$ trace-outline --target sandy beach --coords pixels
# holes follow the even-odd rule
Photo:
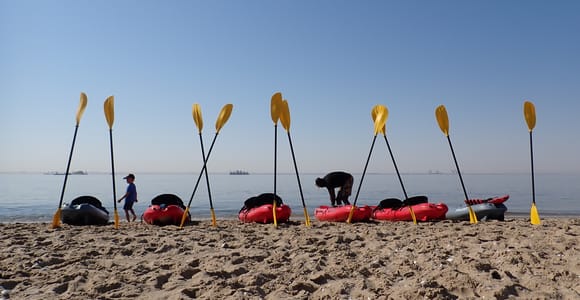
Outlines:
[[[531,226],[525,218],[509,218],[506,222],[492,221],[471,225],[465,222],[444,221],[418,224],[399,222],[349,224],[314,222],[310,228],[296,222],[278,225],[243,224],[236,220],[218,220],[218,227],[213,229],[209,221],[200,221],[181,230],[175,226],[157,227],[139,223],[122,223],[118,231],[111,226],[72,227],[68,225],[52,230],[48,223],[0,224],[2,247],[0,255],[0,282],[4,298],[17,299],[258,299],[555,299],[580,299],[580,218],[544,218],[541,226]]]

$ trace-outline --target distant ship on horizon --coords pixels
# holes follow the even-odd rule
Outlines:
[[[80,171],[69,172],[68,175],[87,175],[89,174],[85,171],[79,170]],[[63,172],[59,172],[53,171],[54,172],[49,172],[43,173],[46,175],[64,175],[67,173]]]
[[[242,170],[236,170],[234,171],[230,171],[229,174],[232,175],[249,175],[249,172]]]

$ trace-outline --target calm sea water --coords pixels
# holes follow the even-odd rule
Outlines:
[[[26,174],[0,174],[0,222],[41,222],[50,221],[57,208],[64,178],[60,175]],[[247,175],[210,174],[211,193],[217,216],[223,218],[234,218],[246,198],[265,192],[273,192],[273,175],[251,174]],[[508,212],[528,214],[531,202],[531,177],[525,174],[507,175],[477,175],[465,174],[464,181],[470,198],[485,198],[509,194],[510,198],[507,202]],[[535,179],[536,183],[536,201],[540,215],[580,215],[580,175],[567,175],[537,174]],[[157,194],[170,193],[178,195],[187,205],[192,193],[198,174],[135,174],[139,201],[135,206],[136,213],[140,216]],[[444,202],[452,209],[461,205],[464,197],[458,176],[451,174],[402,174],[403,181],[409,195],[427,195],[430,202]],[[98,198],[111,213],[113,211],[112,180],[110,175],[103,174],[69,175],[63,202],[68,202],[80,195],[90,195]],[[395,174],[366,174],[360,192],[357,204],[376,205],[381,199],[393,197],[403,198],[402,190]],[[277,191],[286,204],[290,205],[296,219],[302,219],[302,204],[295,174],[277,174]],[[329,204],[328,195],[325,189],[319,189],[314,184],[315,178],[324,174],[301,174],[300,179],[306,204],[310,213],[318,206]],[[194,219],[206,219],[210,217],[208,195],[205,182],[203,178],[191,204],[192,215]],[[126,184],[120,173],[116,180],[117,199],[125,192]],[[355,183],[350,201],[353,201],[360,182],[360,174],[355,174]],[[122,202],[117,206],[123,217]]]

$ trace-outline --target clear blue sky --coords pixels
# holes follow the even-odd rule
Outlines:
[[[193,103],[200,103],[205,123],[203,134],[206,150],[215,132],[214,125],[219,110],[226,103],[234,104],[233,114],[220,133],[209,163],[209,170],[218,173],[240,168],[253,172],[273,172],[273,126],[270,116],[270,96],[279,90],[289,102],[292,117],[291,134],[300,172],[323,172],[338,169],[361,173],[374,135],[369,112],[376,103],[388,106],[387,135],[401,172],[449,171],[454,169],[450,149],[435,120],[434,109],[440,104],[446,105],[450,120],[451,137],[462,172],[529,172],[529,137],[522,110],[525,99],[535,102],[538,122],[534,132],[535,163],[537,172],[580,172],[580,7],[579,1],[174,1],[0,1],[0,171],[64,171],[72,139],[80,91],[87,93],[89,103],[80,125],[71,170],[110,171],[108,130],[103,111],[104,98],[114,94],[116,119],[113,127],[116,169],[120,172],[198,172],[202,165],[198,134],[190,112]],[[368,171],[375,172],[394,172],[384,141],[378,138]],[[286,132],[279,126],[279,171],[294,172]]]

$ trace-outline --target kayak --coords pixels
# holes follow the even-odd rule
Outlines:
[[[92,196],[81,196],[76,198],[69,204],[65,203],[61,209],[61,221],[66,224],[73,225],[103,225],[108,223],[109,219],[109,214],[98,199]]]
[[[503,221],[505,212],[507,211],[507,207],[503,204],[483,203],[481,204],[471,205],[471,207],[475,213],[478,220],[489,220],[493,219]],[[461,207],[452,211],[448,211],[446,215],[446,219],[453,220],[458,220],[469,221],[469,214],[468,207]]]
[[[291,208],[283,203],[282,199],[279,196],[272,193],[263,193],[259,195],[251,197],[244,201],[244,205],[240,210],[238,216],[241,221],[247,223],[261,223],[265,224],[274,222],[273,209],[273,203],[276,202],[276,220],[281,223],[286,222],[289,220],[291,213]]]
[[[412,207],[414,213],[417,221],[422,221],[422,222],[445,219],[446,213],[448,210],[447,204],[441,203],[435,204],[431,203],[422,203],[409,206],[404,206],[397,208],[373,208],[372,218],[376,220],[401,221],[412,221],[412,218],[409,207]]]
[[[257,207],[247,208],[245,207],[240,210],[239,214],[239,218],[241,222],[248,223],[261,223],[265,224],[274,222],[273,211],[273,204],[265,204]],[[276,216],[277,222],[283,223],[288,221],[290,217],[291,213],[291,209],[288,205],[282,204],[276,207]]]
[[[352,205],[345,205],[336,207],[328,206],[321,206],[315,209],[314,214],[316,218],[320,221],[337,222],[346,222],[351,211]],[[361,207],[355,207],[353,215],[351,222],[358,222],[369,221],[371,217],[372,211],[371,207],[366,205]]]
[[[471,207],[476,215],[478,220],[497,220],[504,221],[504,215],[507,210],[507,208],[504,203],[509,197],[509,195],[504,195],[504,196],[486,199],[481,202],[482,203],[471,205]],[[446,218],[452,220],[469,220],[469,215],[468,206],[463,206],[465,207],[460,207],[446,213]],[[465,202],[467,203],[477,203],[470,199]]]
[[[157,196],[151,201],[151,205],[144,211],[142,218],[148,224],[161,226],[172,225],[180,226],[185,209],[182,200],[178,196],[171,194],[163,194],[158,196]],[[186,222],[191,222],[191,217],[189,212],[186,218]]]
[[[488,203],[499,204],[503,203],[509,199],[509,195],[506,195],[498,197],[483,199],[469,199],[464,201],[466,205],[467,204],[473,205],[477,204]]]

